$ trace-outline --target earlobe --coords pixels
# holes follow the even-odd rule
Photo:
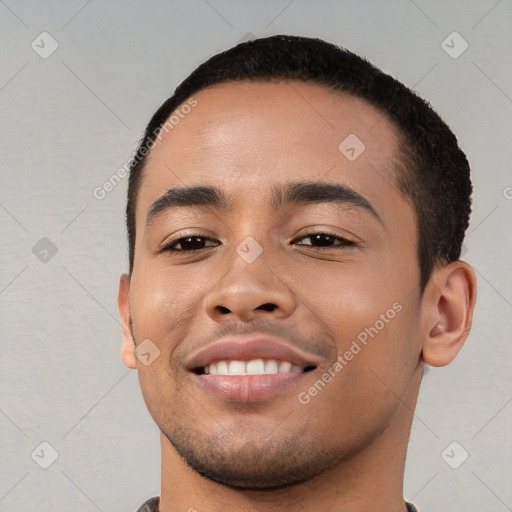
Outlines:
[[[137,360],[134,352],[135,350],[135,343],[133,335],[133,330],[131,314],[130,299],[130,274],[123,274],[120,278],[118,297],[118,304],[122,333],[122,337],[121,360],[126,367],[133,369],[137,369]]]
[[[463,346],[470,332],[476,299],[476,274],[470,265],[462,261],[456,261],[443,267],[434,270],[424,297],[428,320],[425,326],[425,335],[422,350],[422,357],[425,363],[431,366],[438,367],[447,365],[455,358]]]

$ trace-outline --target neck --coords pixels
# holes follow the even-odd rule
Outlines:
[[[221,510],[228,512],[254,509],[262,512],[295,511],[300,503],[302,510],[328,510],[332,512],[381,512],[386,509],[395,512],[407,512],[403,496],[403,482],[406,452],[423,369],[422,365],[418,365],[406,395],[403,399],[391,424],[369,445],[349,459],[309,481],[282,489],[266,491],[247,491],[231,488],[204,478],[187,465],[166,437],[161,433],[162,473],[160,507],[160,512],[217,512]]]

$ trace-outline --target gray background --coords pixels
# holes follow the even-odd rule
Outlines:
[[[476,192],[474,212],[463,255],[475,267],[479,280],[479,296],[473,332],[460,355],[450,367],[430,370],[423,383],[411,438],[404,493],[425,512],[448,510],[472,512],[512,510],[511,464],[512,430],[511,348],[512,274],[510,267],[512,203],[511,143],[512,91],[512,4],[510,0],[450,1],[241,1],[217,0],[130,2],[0,0],[0,133],[2,149],[0,161],[0,306],[1,310],[0,405],[0,511],[129,511],[160,490],[159,432],[146,411],[135,372],[125,369],[119,358],[121,336],[116,303],[119,274],[128,268],[123,220],[126,180],[99,201],[92,194],[129,159],[151,114],[185,76],[209,56],[248,37],[288,33],[323,37],[351,48],[417,90],[431,102],[456,132],[471,161]],[[455,30],[470,44],[457,59],[447,54],[441,44]],[[453,38],[444,43],[460,52],[462,41]],[[53,44],[59,43],[55,52],[48,56]]]

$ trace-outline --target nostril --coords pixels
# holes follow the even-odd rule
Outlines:
[[[231,311],[227,308],[223,306],[217,306],[217,307],[222,314],[226,314],[230,312]]]
[[[259,306],[257,309],[263,309],[267,311],[273,311],[277,306],[274,304],[269,303],[265,303],[265,304]]]

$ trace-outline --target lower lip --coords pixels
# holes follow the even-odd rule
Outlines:
[[[284,390],[303,381],[307,375],[314,372],[310,372],[284,373],[261,375],[235,376],[209,375],[195,375],[201,387],[223,399],[239,402],[254,402],[263,401]]]

